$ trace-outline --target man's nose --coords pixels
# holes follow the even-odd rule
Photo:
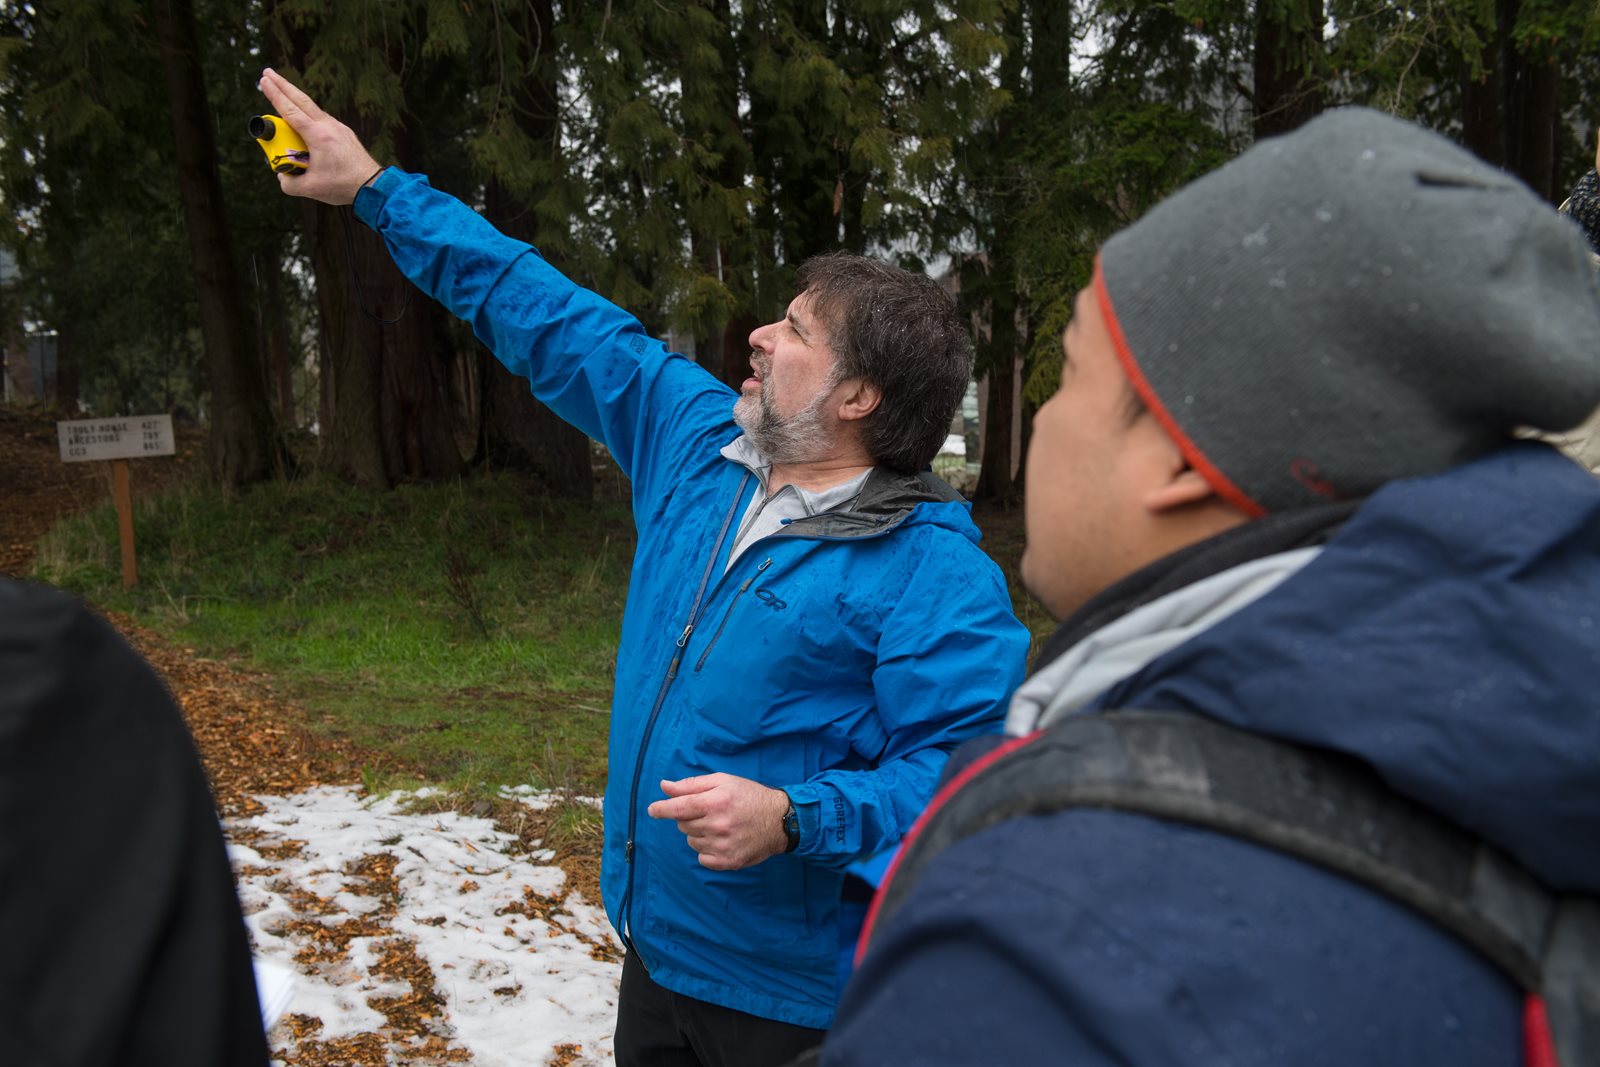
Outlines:
[[[766,340],[778,324],[773,323],[756,328],[749,336],[749,343],[752,349],[764,349]]]

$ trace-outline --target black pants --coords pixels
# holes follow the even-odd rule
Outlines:
[[[211,794],[180,712],[155,674],[110,627],[61,593],[0,579],[0,1065],[116,1064],[120,1067],[266,1067],[269,1057],[254,986],[247,936]]]
[[[826,1031],[770,1020],[672,992],[654,983],[634,952],[627,953],[624,963],[615,1036],[615,1056],[618,1067],[781,1067],[821,1044]]]

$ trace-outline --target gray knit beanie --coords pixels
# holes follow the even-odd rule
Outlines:
[[[1290,135],[1264,142],[1174,195],[1105,243],[1093,283],[1120,359],[1137,391],[1217,492],[1254,516],[1329,499],[1364,496],[1390,480],[1438,472],[1494,448],[1520,426],[1552,431],[1573,427],[1600,406],[1600,297],[1579,229],[1516,180],[1431,132],[1371,110],[1347,108],[1325,114]]]

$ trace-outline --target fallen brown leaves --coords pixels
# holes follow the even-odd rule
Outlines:
[[[220,809],[228,815],[250,813],[254,804],[250,794],[286,795],[321,784],[353,784],[359,781],[361,767],[377,760],[342,738],[314,734],[298,725],[305,717],[296,707],[275,695],[265,677],[251,674],[219,661],[198,657],[193,650],[179,647],[123,615],[113,614],[108,617],[166,681],[180,705],[197,744]]]
[[[557,916],[571,917],[571,913],[565,908],[564,900],[535,893],[531,887],[523,887],[523,900],[497,910],[494,914],[498,917],[514,914],[542,921],[551,935],[569,934],[587,946],[591,958],[601,962],[620,963],[623,957],[622,951],[608,939],[595,939],[572,926],[557,922]]]
[[[601,901],[600,881],[603,838],[599,833],[586,837],[564,837],[551,832],[561,814],[557,805],[536,811],[519,802],[504,800],[493,805],[488,814],[495,822],[497,829],[516,837],[524,851],[547,849],[553,854],[552,861],[566,873],[569,886],[581,893],[590,902]],[[569,804],[582,802],[568,799]]]
[[[553,1047],[551,1057],[548,1062],[551,1067],[570,1067],[581,1060],[583,1053],[580,1045],[568,1043],[562,1043]]]
[[[443,1000],[435,991],[432,968],[417,955],[415,942],[404,938],[397,938],[378,944],[379,959],[372,969],[373,974],[403,982],[409,986],[409,992],[397,996],[369,998],[369,1005],[384,1015],[390,1032],[408,1041],[423,1040],[433,1035],[431,1027],[441,1016]]]
[[[375,758],[341,739],[312,734],[297,724],[305,719],[298,708],[274,695],[266,679],[182,649],[124,616],[110,618],[165,679],[178,700],[196,740],[220,810],[231,817],[230,836],[268,861],[299,856],[303,841],[264,838],[239,819],[261,809],[251,794],[287,795],[316,785],[357,783],[361,766]],[[451,1044],[434,974],[409,939],[395,936],[390,924],[401,892],[394,878],[395,856],[385,853],[359,857],[347,863],[344,872],[361,880],[349,890],[381,901],[375,912],[331,924],[323,919],[342,910],[331,901],[303,891],[286,892],[298,916],[275,931],[300,943],[295,962],[310,970],[331,970],[347,964],[351,941],[373,937],[379,960],[370,973],[405,985],[405,993],[369,996],[367,1004],[385,1018],[381,1030],[324,1040],[317,1037],[321,1024],[308,1016],[290,1016],[273,1031],[273,1055],[287,1067],[373,1067],[398,1062],[424,1067],[470,1062],[470,1052]],[[492,816],[528,848],[537,848],[549,822],[520,804],[496,804]],[[569,880],[591,900],[599,900],[598,855],[563,849]],[[567,930],[582,939],[595,959],[618,963],[621,954],[610,942]],[[572,1064],[582,1058],[579,1045],[553,1049],[551,1063]],[[559,902],[540,900],[528,909],[556,910]],[[463,893],[476,886],[471,878],[463,880]]]
[[[200,655],[114,613],[109,620],[156,669],[174,695],[194,737],[221,815],[231,818],[228,835],[269,861],[298,857],[304,842],[274,838],[243,825],[242,819],[263,810],[253,795],[288,795],[314,786],[358,784],[362,767],[392,765],[340,738],[308,731],[302,710],[275,694],[267,678]],[[306,1014],[286,1015],[272,1033],[274,1058],[288,1067],[378,1067],[397,1062],[425,1067],[471,1062],[469,1051],[451,1046],[433,973],[409,939],[395,936],[390,924],[401,892],[394,879],[395,857],[383,853],[354,859],[345,870],[362,881],[348,890],[381,901],[375,912],[333,924],[320,920],[343,912],[330,900],[283,886],[297,916],[273,932],[303,943],[295,959],[310,970],[345,964],[350,943],[357,938],[383,938],[373,945],[380,958],[371,973],[404,985],[405,993],[370,997],[367,1004],[385,1017],[381,1030],[321,1040],[322,1020]],[[33,562],[37,540],[57,521],[110,499],[108,464],[61,464],[51,416],[0,410],[0,575],[24,576]],[[136,464],[134,494],[146,493],[184,473],[191,460],[188,455]],[[580,848],[558,856],[573,885],[598,902],[598,848],[590,856]],[[528,819],[525,805],[496,805],[496,822],[530,848],[540,847],[537,835],[549,827],[542,819]],[[555,1045],[549,1062],[566,1067],[582,1058],[580,1045]],[[607,943],[590,942],[592,955],[603,950],[618,955]]]
[[[179,702],[199,748],[219,808],[225,815],[247,816],[261,809],[251,794],[287,795],[316,785],[357,783],[361,766],[373,758],[342,739],[314,735],[297,724],[304,719],[298,709],[274,695],[265,679],[183,649],[121,615],[110,619],[162,675]],[[391,924],[399,897],[394,855],[378,854],[356,858],[346,865],[346,873],[361,880],[350,891],[378,899],[381,906],[370,914],[330,924],[324,917],[342,912],[333,901],[282,886],[298,916],[273,932],[299,942],[295,962],[309,970],[327,970],[347,964],[350,943],[359,938],[377,939],[378,961],[371,973],[406,985],[406,993],[368,998],[368,1005],[385,1017],[382,1030],[323,1040],[316,1036],[322,1024],[310,1016],[290,1016],[273,1031],[273,1056],[289,1067],[375,1067],[399,1061],[420,1066],[470,1062],[470,1052],[454,1046],[439,1028],[445,1020],[431,969],[417,956],[413,941],[395,936]],[[267,839],[234,819],[229,835],[269,861],[299,856],[303,842]]]
[[[293,1040],[289,1048],[273,1048],[273,1057],[290,1067],[386,1067],[390,1062],[387,1043],[381,1035],[373,1033],[350,1035],[326,1041],[316,1039],[314,1035],[322,1030],[321,1019],[306,1015],[289,1015],[280,1024],[280,1030],[287,1031]]]
[[[346,865],[346,873],[364,880],[364,886],[350,886],[351,892],[380,899],[385,914],[393,914],[398,904],[400,893],[395,874],[397,859],[392,853],[382,853],[363,857]]]

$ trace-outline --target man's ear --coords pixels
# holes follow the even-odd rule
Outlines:
[[[1171,478],[1159,487],[1149,490],[1144,494],[1143,503],[1146,510],[1153,513],[1160,513],[1206,501],[1217,496],[1216,490],[1196,471],[1186,465],[1173,474]]]
[[[1141,413],[1129,430],[1128,448],[1144,455],[1145,484],[1151,486],[1142,493],[1141,501],[1146,512],[1156,515],[1202,503],[1214,498],[1220,499],[1215,490],[1190,464],[1179,445],[1158,424],[1147,410]]]
[[[842,383],[844,391],[839,403],[838,416],[842,421],[850,421],[862,419],[871,414],[880,404],[882,397],[880,388],[874,383],[864,378],[851,378]]]

